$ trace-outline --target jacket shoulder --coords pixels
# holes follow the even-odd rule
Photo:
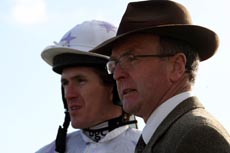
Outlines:
[[[188,112],[179,118],[167,129],[157,143],[158,147],[154,149],[160,149],[162,151],[163,147],[165,147],[166,152],[182,153],[186,152],[187,153],[196,153],[200,152],[205,153],[230,153],[230,136],[221,124],[211,115],[207,111],[202,108],[198,108]]]

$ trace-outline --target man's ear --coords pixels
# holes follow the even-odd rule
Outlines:
[[[187,59],[186,58],[185,54],[181,53],[177,53],[177,54],[173,56],[170,60],[171,66],[170,77],[170,81],[175,82],[181,78],[185,72],[186,71],[185,67]]]

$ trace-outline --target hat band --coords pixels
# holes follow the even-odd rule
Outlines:
[[[108,60],[100,57],[85,55],[81,55],[79,54],[77,55],[69,53],[64,53],[66,54],[61,54],[54,57],[53,62],[53,70],[61,75],[63,68],[75,66],[99,66],[104,68]]]

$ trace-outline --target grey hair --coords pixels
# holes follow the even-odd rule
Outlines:
[[[164,37],[160,37],[160,53],[165,54],[170,54],[183,53],[186,57],[187,61],[185,66],[186,72],[187,73],[189,74],[189,80],[192,84],[193,83],[195,82],[196,74],[198,69],[199,63],[200,61],[199,56],[195,48],[194,48],[188,43],[187,43],[183,41],[171,38]]]

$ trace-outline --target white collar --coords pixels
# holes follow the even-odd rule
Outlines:
[[[106,136],[101,139],[98,143],[102,142],[105,142],[110,140],[116,137],[128,129],[130,127],[127,125],[123,126],[117,128],[106,134]],[[84,141],[87,143],[96,143],[98,142],[95,142],[84,134],[84,133],[81,129],[81,132],[80,132]]]
[[[155,110],[152,113],[148,119],[144,128],[142,132],[143,139],[146,144],[148,143],[151,138],[152,134],[153,135],[157,128],[170,112],[179,104],[184,100],[192,96],[192,92],[190,91],[186,92],[184,92],[177,95],[173,97],[172,97],[163,103]]]

